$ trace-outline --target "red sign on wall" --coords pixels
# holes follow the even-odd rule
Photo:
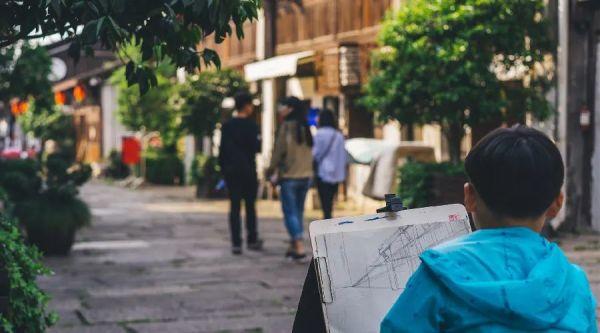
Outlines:
[[[141,146],[140,141],[136,138],[132,136],[122,137],[122,163],[129,165],[134,165],[140,163],[141,153]]]

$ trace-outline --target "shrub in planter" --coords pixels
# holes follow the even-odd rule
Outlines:
[[[145,163],[145,177],[148,182],[161,185],[171,185],[176,184],[180,185],[184,184],[184,165],[175,152],[164,151],[160,150],[148,150],[144,153]]]
[[[3,296],[8,295],[8,301],[0,314],[0,328],[2,332],[11,333],[23,332],[28,333],[42,333],[57,320],[57,316],[53,313],[48,312],[47,305],[49,298],[36,284],[36,276],[45,275],[51,273],[40,263],[40,253],[34,248],[26,245],[15,220],[11,219],[4,214],[0,214],[0,261],[4,270],[0,270],[0,277],[7,280],[2,285]]]
[[[69,253],[74,241],[76,231],[82,227],[90,223],[91,218],[91,214],[87,204],[75,196],[71,190],[53,188],[48,190],[37,196],[21,203],[16,206],[15,213],[21,223],[25,228],[27,232],[28,240],[39,248],[44,253],[50,255],[65,255]]]
[[[196,194],[198,198],[203,197],[211,197],[211,198],[224,196],[224,190],[217,189],[218,185],[221,180],[220,168],[217,157],[209,156],[202,154],[198,154],[195,158],[192,165],[192,178],[196,186]]]
[[[455,164],[446,162],[442,163],[422,163],[409,161],[399,168],[399,173],[400,177],[398,191],[399,196],[403,198],[403,202],[405,206],[412,208],[463,202],[463,185],[466,181],[466,177],[463,164]]]
[[[78,163],[73,164],[69,158],[70,157],[60,154],[52,154],[47,157],[45,165],[45,178],[47,187],[52,188],[54,187],[61,188],[71,187],[70,191],[77,195],[77,187],[82,185],[90,179],[92,174],[92,170],[90,166],[86,164]]]
[[[130,175],[130,170],[128,166],[122,162],[122,158],[121,153],[115,150],[112,150],[108,158],[108,165],[104,171],[104,175],[110,178],[117,179],[124,179]]]
[[[24,200],[38,193],[42,183],[42,179],[40,173],[40,167],[38,162],[32,159],[25,159],[23,160],[18,159],[14,160],[0,160],[0,184],[4,189],[10,200],[17,202]]]
[[[53,153],[47,156],[42,166],[35,161],[23,160],[17,162],[1,161],[0,170],[9,170],[0,177],[0,185],[7,189],[8,197],[14,205],[14,213],[26,230],[28,239],[32,243],[36,245],[47,254],[67,254],[72,246],[76,230],[90,221],[90,213],[86,204],[77,198],[78,187],[87,181],[91,176],[91,169],[88,165],[78,164],[73,164],[70,154]]]

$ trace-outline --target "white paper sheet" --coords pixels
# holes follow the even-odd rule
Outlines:
[[[318,221],[312,222],[309,228],[314,259],[316,264],[326,324],[330,333],[362,333],[379,332],[379,324],[403,290],[407,281],[420,263],[418,255],[426,249],[453,238],[466,234],[471,231],[468,216],[463,205],[453,205],[407,210],[396,213],[386,213]]]

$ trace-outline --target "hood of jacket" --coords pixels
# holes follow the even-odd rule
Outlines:
[[[467,305],[493,320],[509,327],[526,330],[539,330],[551,327],[565,317],[573,300],[578,281],[578,268],[569,262],[559,247],[528,228],[515,227],[481,230],[426,251],[421,256],[422,261],[431,271],[436,279],[453,294]]]

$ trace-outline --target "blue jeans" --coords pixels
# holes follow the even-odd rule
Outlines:
[[[310,179],[306,178],[302,178],[300,179],[283,179],[280,181],[281,189],[281,193],[280,193],[285,225],[292,240],[301,240],[303,237],[303,217],[305,200],[310,184]]]

